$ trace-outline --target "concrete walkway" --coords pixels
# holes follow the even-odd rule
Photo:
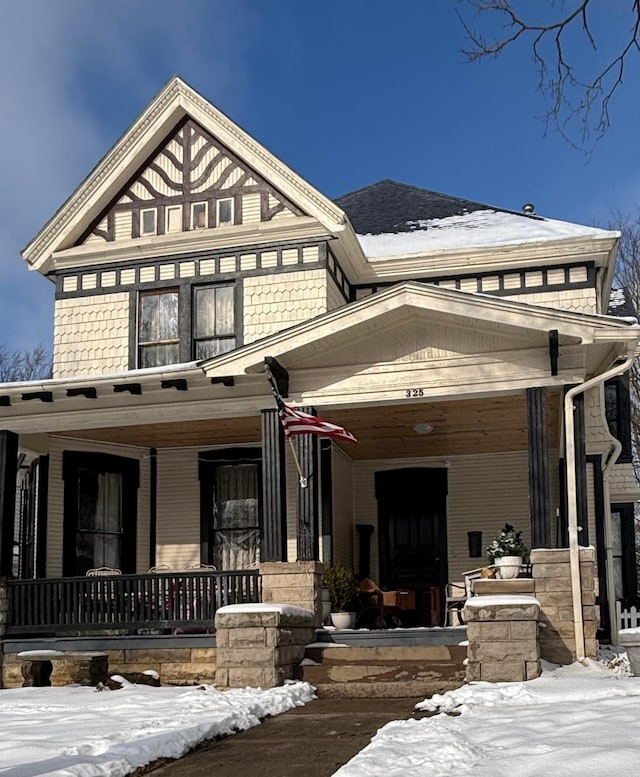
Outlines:
[[[331,777],[337,769],[367,745],[375,732],[389,721],[424,716],[413,708],[420,699],[319,699],[301,707],[265,720],[259,726],[221,740],[205,743],[196,750],[186,756],[147,773],[150,777],[288,777]]]

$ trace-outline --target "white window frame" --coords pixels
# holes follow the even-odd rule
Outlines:
[[[207,228],[208,223],[208,201],[201,201],[199,202],[195,202],[191,204],[191,230]],[[204,206],[204,213],[205,215],[204,220],[205,222],[203,226],[196,226],[195,221],[195,209],[199,206]]]
[[[158,223],[158,219],[157,208],[146,208],[140,210],[140,232],[141,236],[148,236],[157,234]],[[154,221],[154,226],[153,231],[145,231],[144,226],[144,217],[146,213],[153,213]]]
[[[233,225],[234,223],[235,210],[234,205],[234,198],[230,197],[231,198],[224,198],[216,200],[216,224],[219,226],[224,226]],[[225,202],[230,202],[230,221],[221,222],[220,217],[221,204]]]

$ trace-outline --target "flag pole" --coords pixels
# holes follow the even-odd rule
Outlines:
[[[265,371],[279,411],[281,407],[284,404],[278,390],[272,373],[268,364],[265,361]],[[301,488],[307,488],[308,482],[302,471],[292,438],[287,435],[293,457],[299,476],[299,483]]]
[[[303,475],[295,447],[292,438],[288,436],[288,439],[299,476],[299,482],[301,488],[307,488],[307,478]]]

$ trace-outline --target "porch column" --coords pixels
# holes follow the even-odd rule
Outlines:
[[[0,576],[12,576],[13,565],[14,519],[15,521],[17,460],[18,452],[18,434],[5,430],[0,430]]]
[[[302,472],[306,479],[306,487],[302,488],[298,482],[297,491],[297,561],[319,561],[318,514],[318,486],[319,474],[318,437],[313,434],[300,434],[295,436],[295,447]],[[313,415],[317,414],[314,407],[301,407],[300,411]]]
[[[588,546],[590,542],[588,531],[587,479],[586,441],[585,418],[585,394],[581,393],[574,397],[574,428],[575,450],[577,518],[579,530],[578,543],[583,546]]]
[[[545,392],[544,388],[527,388],[528,440],[529,487],[531,542],[533,548],[551,548],[551,527],[548,458],[547,423]]]
[[[277,409],[264,409],[262,413],[262,485],[263,507],[263,532],[260,556],[263,562],[287,560],[286,536],[286,494],[284,436]]]

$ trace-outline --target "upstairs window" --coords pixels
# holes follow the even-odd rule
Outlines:
[[[203,359],[213,357],[229,351],[235,348],[236,341],[235,336],[234,289],[233,285],[198,286],[194,289],[193,304],[193,359]]]
[[[143,368],[179,363],[178,289],[158,291],[141,293],[139,299],[138,322],[138,367]]]
[[[201,229],[207,227],[207,205],[206,201],[201,203],[194,203],[192,206],[192,229]]]
[[[225,199],[217,200],[217,223],[219,226],[224,225],[229,225],[233,224],[234,211],[233,206],[233,200],[229,198],[230,199]]]
[[[141,211],[141,235],[155,235],[157,232],[157,217],[156,209],[146,209]]]

